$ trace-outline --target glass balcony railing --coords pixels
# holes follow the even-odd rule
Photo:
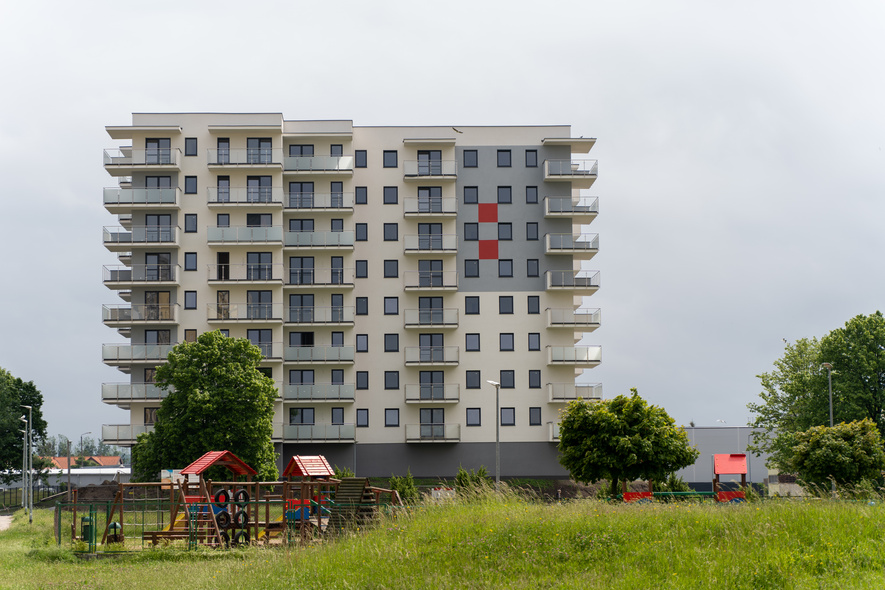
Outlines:
[[[125,168],[135,166],[141,167],[164,166],[177,167],[181,151],[177,148],[136,149],[128,148],[120,149],[114,148],[104,150],[103,162],[105,166]]]
[[[595,329],[599,327],[601,319],[601,311],[598,309],[585,309],[581,308],[577,309],[567,308],[547,308],[548,322],[548,327],[587,328]]]
[[[280,263],[249,263],[245,264],[208,264],[208,282],[256,282],[283,281],[285,266]]]
[[[300,324],[342,324],[353,323],[354,319],[354,307],[350,306],[308,307],[290,306],[286,308],[286,322]]]
[[[251,205],[270,204],[281,206],[284,200],[284,193],[282,187],[208,187],[208,203],[210,206],[215,205]]]
[[[143,244],[148,245],[175,245],[178,228],[173,226],[133,226],[129,228],[117,227],[103,227],[103,242],[106,247],[121,246],[128,248],[133,245]]]
[[[354,160],[353,156],[287,156],[284,160],[284,170],[290,172],[352,172],[353,168]]]
[[[122,363],[142,361],[165,361],[169,353],[174,348],[175,344],[104,344],[102,347],[102,355],[104,363]]]
[[[320,383],[318,384],[288,384],[284,386],[283,395],[283,399],[289,401],[353,401],[355,397],[355,388],[354,384],[342,384]]]
[[[152,424],[146,425],[128,425],[102,425],[102,442],[111,445],[117,445],[130,446],[136,442],[138,435],[153,431],[154,427]]]
[[[287,286],[303,287],[326,286],[335,286],[352,287],[354,280],[354,268],[297,268],[289,267],[285,275],[285,282]]]
[[[406,197],[404,200],[404,216],[425,216],[432,217],[436,215],[441,216],[453,216],[457,214],[457,199],[453,197]]]
[[[556,364],[594,366],[601,362],[601,346],[595,345],[591,346],[548,346],[548,364],[552,365]]]
[[[458,442],[460,439],[460,424],[406,424],[406,442]]]
[[[102,318],[104,323],[120,323],[124,324],[139,323],[176,323],[178,319],[178,304],[134,304],[130,305],[102,305]]]
[[[404,274],[404,287],[409,290],[448,290],[457,289],[457,271],[406,271]]]
[[[546,271],[547,285],[547,289],[575,290],[596,291],[600,286],[600,271],[570,270],[562,271]]]
[[[287,346],[284,353],[284,361],[288,362],[327,363],[339,363],[348,364],[354,362],[354,355],[355,351],[353,346]]]
[[[598,172],[598,164],[597,160],[572,160],[545,160],[545,175],[549,177],[571,177],[596,176]]]
[[[216,303],[207,305],[207,321],[228,321],[265,322],[278,323],[283,321],[283,303]]]
[[[105,206],[151,206],[176,205],[179,188],[131,188],[109,187],[104,189],[103,194],[103,201]]]
[[[570,254],[595,253],[599,247],[599,241],[598,234],[582,233],[574,234],[546,234],[545,238],[547,254]]]
[[[166,396],[166,392],[157,385],[153,383],[136,383],[123,382],[119,383],[102,383],[102,399],[107,403],[160,400]]]
[[[439,403],[454,403],[459,401],[459,384],[449,383],[451,384],[438,383],[436,384],[406,384],[405,389],[405,401],[408,403],[419,403],[423,402],[428,403],[434,402]]]
[[[282,242],[283,236],[283,230],[282,226],[209,226],[207,236],[208,242],[225,243],[261,243]]]
[[[405,360],[406,364],[457,364],[459,361],[459,346],[417,346],[417,347],[405,347]]]
[[[422,309],[408,309],[404,310],[405,327],[457,327],[459,322],[459,314],[457,308],[434,309]]]
[[[544,198],[545,206],[545,216],[550,217],[569,217],[594,216],[599,213],[598,197],[555,197],[549,196]]]
[[[176,282],[178,265],[164,264],[138,264],[130,266],[119,265],[103,267],[103,282],[109,286],[124,286],[136,283]]]
[[[312,248],[352,248],[354,244],[354,231],[289,231],[285,233],[284,244],[287,247]]]
[[[288,192],[285,196],[285,205],[286,209],[308,210],[345,209],[352,209],[354,205],[354,198],[353,193],[337,192],[339,193]]]
[[[416,160],[404,161],[404,177],[451,177],[453,178],[457,176],[457,162],[453,160]]]
[[[221,149],[208,149],[208,165],[213,166],[254,166],[258,167],[267,166],[280,166],[283,160],[283,151],[278,148],[225,148]]]
[[[580,398],[585,399],[602,399],[602,384],[598,383],[594,384],[554,383],[548,383],[547,385],[550,402],[565,402]]]
[[[328,424],[274,424],[274,438],[286,441],[309,442],[355,442],[355,428],[353,424],[332,425]]]
[[[421,234],[417,235],[404,235],[404,253],[456,253],[458,244],[457,235],[453,234]]]

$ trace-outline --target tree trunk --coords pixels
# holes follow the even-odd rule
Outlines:
[[[619,477],[613,476],[611,480],[610,497],[615,498],[618,494],[618,489]]]

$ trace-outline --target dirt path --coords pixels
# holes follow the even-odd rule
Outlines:
[[[0,531],[8,529],[11,525],[13,518],[12,516],[0,516]]]

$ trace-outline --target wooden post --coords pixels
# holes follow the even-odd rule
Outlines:
[[[651,493],[653,493],[653,480],[649,479],[651,480],[648,480],[648,491]]]
[[[715,474],[714,476],[713,483],[713,490],[714,494],[718,494],[719,490],[719,474]]]

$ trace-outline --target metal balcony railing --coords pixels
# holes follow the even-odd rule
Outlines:
[[[548,364],[581,365],[595,365],[601,363],[601,346],[595,345],[590,346],[548,346]]]
[[[177,201],[177,197],[179,192],[179,188],[134,188],[108,187],[103,189],[103,201],[105,206],[139,206],[141,205],[150,206],[176,205]]]
[[[353,401],[355,397],[355,388],[354,384],[341,384],[319,383],[317,384],[288,384],[284,386],[283,393],[283,399],[289,401]]]
[[[575,233],[571,234],[546,234],[545,238],[546,246],[546,252],[549,254],[564,253],[565,254],[591,252],[597,251],[599,247],[599,239],[598,234],[584,233]]]
[[[180,157],[180,150],[177,148],[154,148],[152,149],[112,148],[104,150],[103,162],[105,166],[121,167],[138,166],[144,167],[157,166],[176,166]]]
[[[557,197],[549,196],[544,198],[545,206],[545,215],[548,217],[563,217],[592,216],[598,214],[599,210],[598,203],[598,197]]]
[[[353,156],[348,155],[346,156],[288,156],[284,158],[284,170],[290,172],[352,172],[353,168],[354,160]]]
[[[104,323],[154,323],[178,323],[178,304],[133,304],[131,305],[102,305],[102,318]]]
[[[153,431],[154,427],[153,424],[141,425],[128,425],[102,425],[102,442],[106,444],[130,446],[136,442],[138,435]]]
[[[353,248],[355,236],[353,231],[291,231],[285,232],[284,243],[285,247],[310,248]]]
[[[178,265],[166,264],[138,264],[130,266],[119,265],[103,267],[103,282],[111,286],[115,284],[174,282],[176,281]]]
[[[282,149],[276,148],[225,148],[221,149],[208,149],[208,164],[211,166],[240,165],[253,166],[280,166],[283,160],[283,153]]]
[[[354,195],[350,192],[324,193],[290,192],[285,194],[285,205],[286,209],[308,210],[343,209],[352,209],[354,205]]]
[[[282,303],[209,303],[207,307],[207,321],[218,321],[272,322],[282,322],[284,307]]]
[[[282,226],[209,226],[207,236],[208,242],[225,243],[261,243],[282,242],[283,236],[283,230]]]
[[[422,309],[408,309],[404,310],[405,327],[457,327],[459,322],[459,314],[457,308],[434,309]]]
[[[601,319],[601,312],[599,309],[547,308],[548,322],[548,327],[591,328],[595,329],[599,326]]]
[[[208,205],[254,205],[265,204],[282,205],[284,201],[284,192],[282,187],[208,187]]]
[[[577,176],[596,176],[598,173],[598,160],[569,160],[545,160],[545,176],[552,176],[573,177]]]
[[[547,385],[550,402],[565,402],[580,398],[587,399],[602,399],[602,384],[598,383],[594,384],[554,383],[548,383]]]
[[[138,361],[164,361],[176,344],[104,344],[102,347],[102,353],[103,361],[107,363],[122,363]]]
[[[456,234],[420,234],[416,235],[404,235],[404,253],[456,253],[458,240]]]
[[[290,267],[286,273],[286,285],[307,287],[314,286],[347,286],[352,287],[354,280],[354,268],[294,268]]]
[[[152,383],[137,383],[122,382],[118,383],[102,383],[102,400],[107,403],[141,401],[160,400],[166,396],[166,392],[157,385]]]
[[[426,216],[431,217],[435,215],[457,215],[457,199],[453,197],[406,197],[404,200],[404,216]]]
[[[282,263],[248,263],[244,264],[211,264],[207,266],[209,282],[270,282],[274,281],[279,282],[283,280],[285,267]]]
[[[428,365],[441,364],[457,364],[459,361],[459,346],[418,346],[416,347],[405,347],[405,364],[424,364]]]
[[[457,271],[406,271],[404,274],[404,288],[411,290],[446,290],[457,289],[458,280]]]
[[[353,362],[355,350],[353,346],[287,346],[284,353],[284,361],[300,363],[304,362],[311,363],[339,363],[348,364]]]
[[[146,244],[154,245],[157,244],[175,244],[178,228],[173,226],[133,226],[129,228],[125,228],[121,227],[103,227],[103,243],[107,246],[124,246],[128,248],[133,245]]]
[[[434,160],[432,161],[418,160],[403,161],[404,167],[404,177],[456,177],[458,169],[456,160]]]
[[[406,424],[406,442],[458,442],[460,439],[460,424]]]
[[[599,288],[600,284],[600,271],[570,270],[562,271],[546,271],[547,285],[547,289],[582,290],[595,290]]]
[[[459,384],[449,384],[439,383],[437,384],[406,384],[405,389],[405,401],[408,403],[434,402],[441,403],[454,403],[459,401]]]
[[[287,323],[304,324],[340,324],[353,323],[354,319],[354,306],[304,307],[290,306],[286,308],[286,316],[285,320]]]
[[[274,427],[274,438],[278,440],[304,442],[355,442],[355,426],[351,424],[332,425],[328,424],[284,424],[276,423]]]

